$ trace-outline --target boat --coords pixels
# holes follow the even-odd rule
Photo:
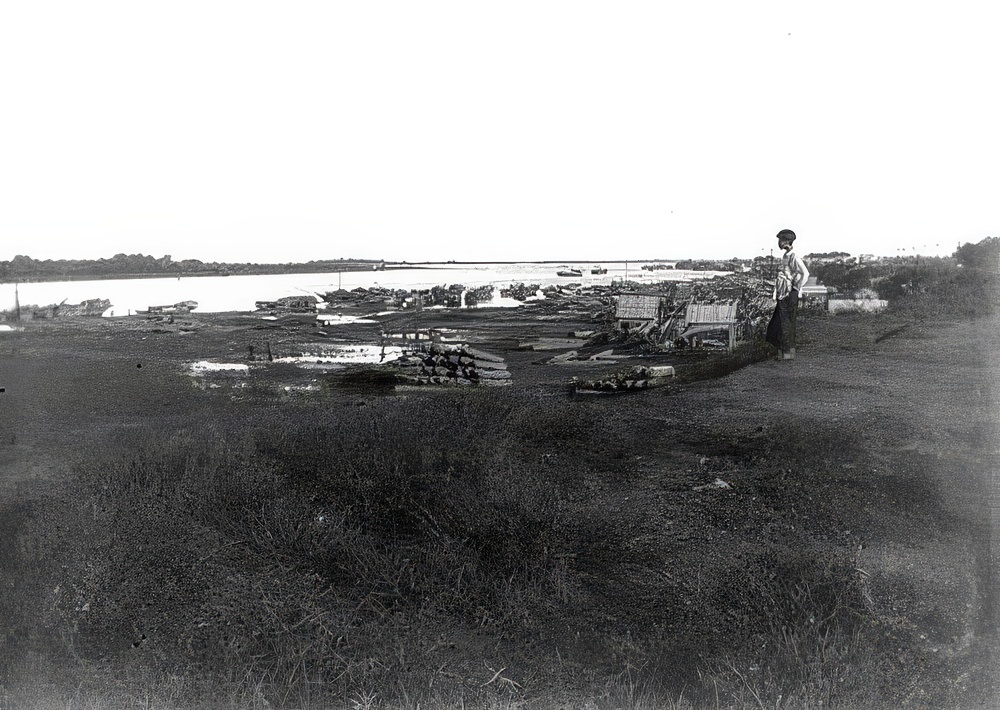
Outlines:
[[[578,269],[565,267],[557,271],[557,276],[564,277],[582,277],[582,271]]]
[[[596,264],[591,270],[591,274],[596,275],[603,275],[608,273],[608,269]]]

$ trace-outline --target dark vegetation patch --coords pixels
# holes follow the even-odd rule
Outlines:
[[[754,363],[773,358],[775,350],[761,339],[752,339],[736,345],[731,353],[713,353],[695,362],[686,363],[678,372],[678,383],[683,383],[722,377]]]
[[[875,338],[875,343],[879,343],[890,338],[900,334],[904,331],[909,328],[909,324],[905,324],[886,331],[882,333]]]
[[[836,702],[880,685],[863,671],[864,635],[872,633],[864,583],[853,561],[855,540],[829,499],[856,494],[855,479],[831,477],[844,459],[846,430],[814,436],[793,423],[781,424],[788,447],[777,448],[767,430],[728,442],[728,457],[650,478],[633,457],[648,429],[609,425],[593,405],[558,412],[538,406],[537,397],[506,391],[477,391],[374,399],[354,409],[297,404],[293,418],[287,408],[237,408],[242,417],[189,419],[184,426],[138,426],[115,432],[80,467],[75,498],[34,511],[19,534],[47,552],[19,558],[39,582],[30,608],[14,614],[14,620],[44,619],[31,648],[50,647],[90,669],[129,667],[139,677],[180,678],[189,704],[263,698],[276,707],[345,702],[373,688],[388,689],[387,705],[486,700],[496,689],[482,685],[493,674],[468,663],[483,633],[494,639],[493,655],[506,657],[507,677],[540,687],[542,676],[561,678],[556,694],[578,692],[601,676],[615,694],[622,692],[621,668],[630,669],[629,687],[658,688],[659,699],[681,696],[708,701],[718,689],[727,697],[745,697],[739,675],[756,674],[755,693]],[[694,485],[721,474],[733,488],[694,490]],[[554,674],[538,666],[540,660],[563,669]],[[712,688],[698,678],[713,672]]]

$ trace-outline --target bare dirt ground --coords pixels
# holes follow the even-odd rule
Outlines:
[[[579,639],[575,664],[587,665],[586,628],[612,629],[622,639],[657,633],[665,638],[663,654],[725,655],[729,630],[751,628],[753,607],[733,589],[753,589],[767,554],[779,548],[808,566],[823,558],[830,546],[851,551],[867,609],[899,647],[885,655],[900,686],[887,694],[901,707],[989,707],[1000,698],[998,675],[1000,472],[1000,332],[997,322],[910,323],[869,316],[803,318],[798,360],[759,362],[722,378],[629,395],[569,397],[568,378],[611,369],[590,363],[554,365],[547,361],[561,349],[543,349],[571,331],[594,327],[587,311],[524,312],[431,312],[401,316],[389,324],[330,327],[319,337],[308,319],[267,322],[241,315],[197,316],[167,326],[138,320],[38,322],[0,337],[0,487],[4,511],[0,582],[13,589],[10,546],[22,532],[15,512],[59,491],[100,433],[144,423],[183,421],[195,407],[215,407],[232,393],[226,389],[196,389],[183,364],[201,359],[244,363],[250,343],[288,353],[319,340],[373,340],[380,329],[446,327],[506,359],[515,387],[533,391],[557,418],[596,418],[622,437],[616,450],[567,451],[540,431],[533,445],[541,462],[570,456],[581,463],[579,479],[566,484],[565,500],[580,510],[579,525],[591,529],[590,544],[568,554],[565,593],[576,611],[559,640]],[[537,699],[587,694],[571,670],[545,680],[535,669],[531,644],[514,639],[506,672]],[[262,386],[276,388],[309,383],[316,373],[274,365]],[[359,395],[324,394],[334,406],[349,406]],[[472,674],[476,665],[453,659],[457,675]],[[818,462],[811,471],[795,468],[802,459]],[[625,364],[650,361],[637,352]]]

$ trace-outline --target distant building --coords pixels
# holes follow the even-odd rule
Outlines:
[[[827,286],[818,283],[816,276],[810,276],[808,280],[800,291],[800,296],[806,303],[820,304],[825,308],[829,298],[829,290]]]

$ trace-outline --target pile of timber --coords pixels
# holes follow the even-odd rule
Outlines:
[[[572,381],[572,390],[574,394],[612,394],[639,391],[662,386],[668,384],[676,374],[673,366],[662,365],[660,366],[634,366],[599,379],[585,380],[574,377]]]
[[[189,300],[167,305],[149,306],[147,310],[139,310],[135,312],[144,315],[161,315],[184,314],[189,313],[199,306],[197,301]]]
[[[502,358],[464,345],[450,345],[434,343],[427,349],[406,354],[391,364],[397,369],[397,381],[401,384],[424,385],[501,385],[510,383],[511,376],[506,364]]]
[[[308,295],[294,295],[280,298],[274,301],[256,301],[255,306],[257,311],[265,311],[273,313],[278,312],[316,312],[319,300],[314,296]]]
[[[100,316],[112,306],[111,301],[107,299],[87,299],[78,304],[68,304],[64,302],[57,304],[52,304],[42,309],[33,309],[33,318],[37,319],[63,317],[75,317],[84,316],[93,317]]]

